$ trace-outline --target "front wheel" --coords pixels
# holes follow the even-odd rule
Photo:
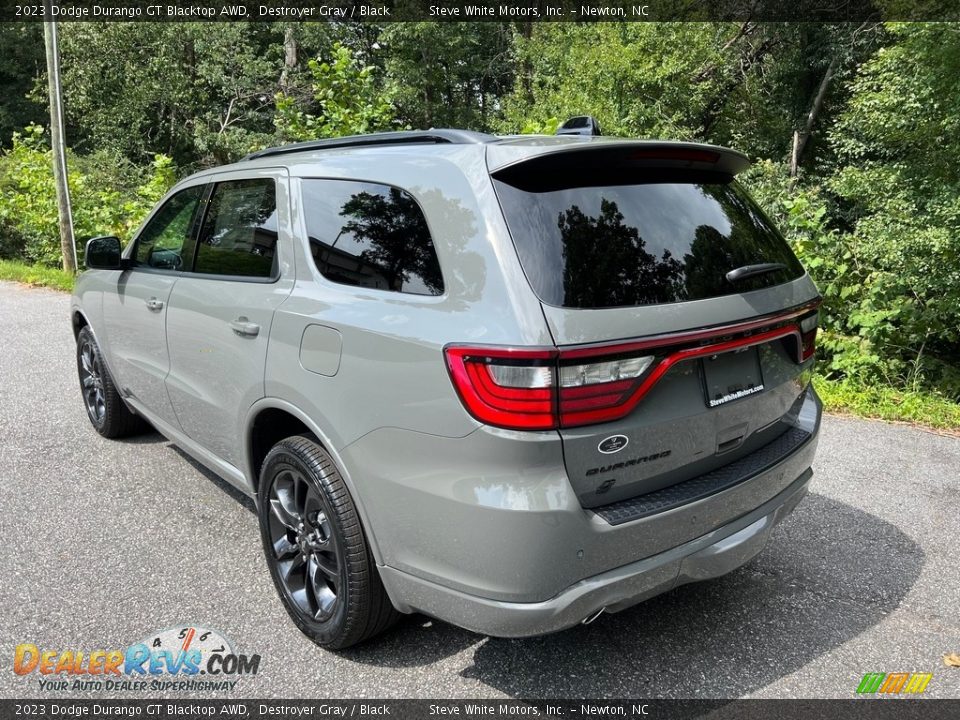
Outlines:
[[[116,388],[103,360],[102,353],[89,327],[82,327],[77,338],[77,364],[82,396],[88,417],[95,430],[101,435],[108,438],[119,438],[146,431],[149,427],[147,423],[129,409]]]
[[[355,505],[339,472],[327,452],[311,437],[293,436],[275,445],[264,461],[260,476],[258,508],[262,539],[267,562],[274,584],[289,615],[302,632],[323,647],[331,649],[345,648],[368,639],[389,627],[399,616],[385,592],[365,537]]]

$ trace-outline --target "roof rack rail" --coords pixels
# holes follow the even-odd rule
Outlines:
[[[489,142],[496,139],[493,135],[478,132],[454,129],[432,129],[423,131],[405,131],[385,132],[308,141],[268,148],[248,154],[242,161],[284,154],[314,150],[335,149],[341,148],[414,143],[451,144],[476,144]]]

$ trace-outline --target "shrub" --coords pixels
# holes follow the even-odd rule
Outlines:
[[[0,155],[0,257],[16,257],[50,266],[60,265],[61,259],[58,218],[51,152],[45,140],[43,128],[31,124],[21,133],[14,134],[12,148]],[[78,156],[68,151],[68,182],[71,196],[75,236],[80,249],[86,240],[96,235],[113,234],[126,241],[155,203],[175,181],[175,172],[169,156],[157,155],[149,168],[142,168],[108,153]]]

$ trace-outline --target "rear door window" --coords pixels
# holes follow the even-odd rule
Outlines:
[[[302,182],[303,204],[311,255],[318,270],[327,279],[340,284],[419,295],[441,295],[444,287],[440,266],[426,220],[416,200],[404,190],[386,185],[364,182],[305,178]]]
[[[549,186],[537,187],[535,182],[520,188],[496,179],[496,189],[525,273],[541,300],[550,305],[572,308],[625,307],[697,300],[772,286],[802,276],[804,271],[784,239],[736,181],[711,176],[712,181],[688,181],[672,177],[670,182],[584,183],[582,178],[558,188],[552,179]],[[784,269],[729,282],[725,273],[741,266],[778,262]]]
[[[268,278],[276,274],[274,268],[278,230],[275,183],[273,179],[258,178],[222,182],[215,185],[198,239],[194,272],[199,273],[256,278]]]

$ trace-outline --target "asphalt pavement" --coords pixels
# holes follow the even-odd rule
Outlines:
[[[824,419],[811,494],[774,533],[767,549],[752,562],[722,579],[683,587],[617,615],[603,616],[592,625],[541,638],[507,640],[484,637],[420,616],[410,616],[383,637],[342,653],[325,652],[299,633],[286,616],[266,572],[252,504],[156,433],[123,442],[101,439],[87,421],[78,390],[67,295],[0,282],[0,691],[0,697],[119,697],[120,692],[56,692],[40,690],[37,672],[21,677],[13,672],[14,647],[22,642],[58,650],[122,649],[160,629],[189,625],[218,629],[241,653],[261,655],[258,674],[240,680],[232,691],[192,694],[196,697],[427,698],[850,697],[867,672],[932,672],[926,696],[960,698],[960,669],[943,666],[943,654],[960,651],[960,440],[905,426],[835,417]],[[190,697],[192,693],[171,691],[169,697]]]

